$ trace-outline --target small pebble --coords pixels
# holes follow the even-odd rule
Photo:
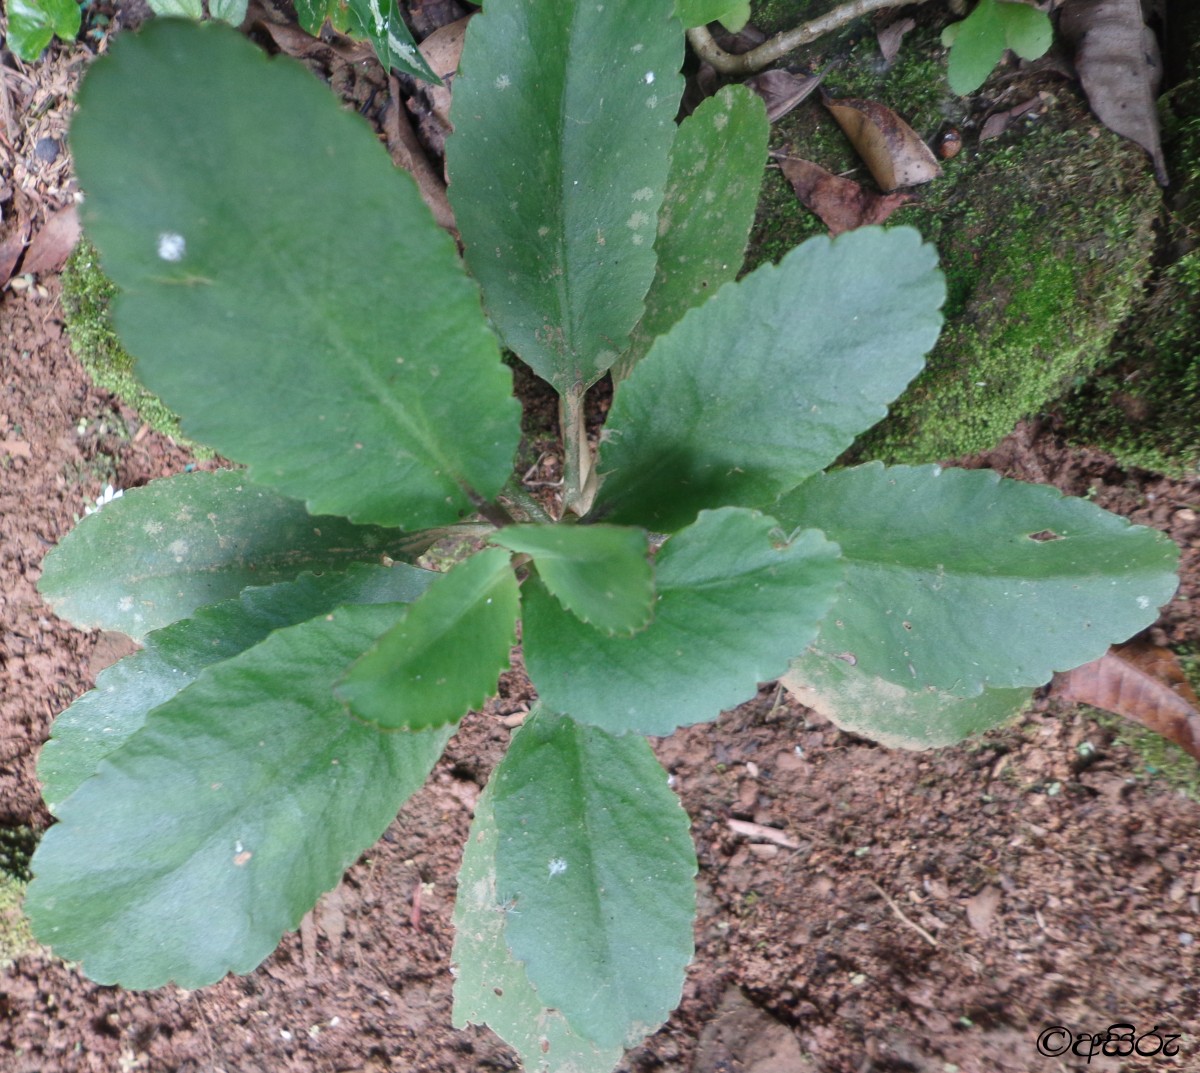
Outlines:
[[[34,153],[38,160],[46,164],[53,164],[59,157],[62,148],[56,139],[49,137],[43,137],[36,142]]]

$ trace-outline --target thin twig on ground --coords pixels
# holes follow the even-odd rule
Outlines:
[[[886,892],[882,887],[873,880],[866,880],[884,900],[892,911],[900,921],[915,931],[931,945],[936,948],[940,945],[937,939],[925,929],[907,917],[892,898]]]

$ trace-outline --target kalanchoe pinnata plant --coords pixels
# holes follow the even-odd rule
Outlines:
[[[455,92],[448,160],[466,264],[367,128],[298,64],[264,55],[228,28],[162,20],[118,40],[85,80],[72,135],[88,230],[121,292],[115,320],[146,384],[182,415],[185,430],[246,469],[182,475],[130,491],[81,523],[46,560],[42,590],[59,613],[84,626],[122,631],[144,643],[58,719],[39,768],[56,822],[39,846],[26,904],[38,936],[97,980],[133,988],[196,987],[254,968],[379,835],[428,774],[460,719],[493,692],[521,622],[526,667],[541,697],[478,801],[455,912],[455,1020],[490,1024],[534,1070],[607,1070],[676,1005],[692,947],[695,860],[686,818],[645,738],[716,717],[780,676],[841,724],[888,741],[933,746],[1007,719],[1037,685],[1148,625],[1174,589],[1175,548],[1161,536],[1049,489],[934,466],[829,468],[916,374],[938,333],[944,282],[915,231],[868,229],[810,243],[736,281],[766,154],[764,106],[742,87],[724,89],[676,126],[684,34],[668,0],[491,0],[471,24]],[[523,498],[513,475],[519,415],[501,343],[553,385],[563,401],[565,516],[551,520]],[[611,368],[619,382],[596,459],[583,432],[584,392]],[[447,533],[473,537],[478,550],[440,574],[413,566],[413,556]]]

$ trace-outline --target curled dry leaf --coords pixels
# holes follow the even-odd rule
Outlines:
[[[859,99],[826,99],[825,103],[882,190],[886,193],[899,188],[927,183],[943,173],[934,154],[916,133],[896,112],[877,102]]]
[[[61,269],[79,239],[81,232],[76,206],[72,204],[53,213],[34,237],[27,250],[22,265],[22,271],[36,275],[56,272]]]
[[[1066,0],[1061,10],[1060,31],[1064,39],[1074,46],[1076,69],[1092,110],[1108,128],[1142,146],[1151,157],[1159,184],[1166,186],[1168,181],[1162,148],[1156,98],[1162,75],[1162,64],[1156,36],[1144,23],[1140,0]]]
[[[815,91],[824,77],[824,71],[814,75],[797,75],[785,70],[769,70],[746,80],[746,86],[762,97],[767,107],[768,119],[772,124],[792,110]]]
[[[465,39],[465,34],[470,15],[437,29],[420,43],[419,49],[429,66],[442,81],[441,87],[418,82],[419,89],[427,101],[433,117],[442,132],[443,139],[452,129],[449,117],[451,98],[450,80],[457,71]]]
[[[778,158],[781,170],[792,186],[800,201],[826,224],[831,235],[837,235],[861,226],[883,223],[894,211],[916,199],[913,195],[905,193],[878,194],[849,179],[834,175],[812,162],[799,158],[783,156]]]
[[[900,49],[903,37],[916,26],[916,20],[910,17],[906,17],[892,22],[877,31],[877,41],[886,67],[891,67]]]
[[[1174,653],[1168,649],[1143,642],[1134,642],[1113,647],[1099,659],[1068,672],[1055,675],[1050,693],[1068,702],[1089,704],[1140,723],[1181,747],[1193,757],[1200,761],[1200,703]]]

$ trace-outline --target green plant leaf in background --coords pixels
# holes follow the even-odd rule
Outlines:
[[[572,1027],[601,1047],[632,1046],[663,1022],[680,999],[684,970],[692,956],[696,861],[688,820],[647,742],[636,735],[615,736],[543,710],[525,721],[496,771],[493,805],[499,836],[496,848],[496,890],[514,899],[519,912],[507,916],[504,932],[515,957],[521,962],[542,1003],[561,1011]]]
[[[143,381],[180,415],[187,434],[250,466],[252,479],[304,500],[312,512],[342,514],[357,521],[419,529],[456,520],[503,486],[519,437],[517,404],[495,340],[480,314],[478,289],[466,276],[449,236],[436,227],[410,176],[397,170],[362,119],[343,110],[327,89],[294,60],[267,57],[246,39],[221,24],[155,19],[138,34],[121,35],[94,66],[83,88],[70,142],[86,197],[85,223],[119,289],[114,321]],[[141,107],[149,96],[158,102],[153,112]]]
[[[404,617],[350,668],[334,690],[357,717],[387,729],[421,730],[458,722],[469,710],[482,704],[495,690],[499,674],[509,666],[510,650],[516,639],[516,621],[520,614],[518,585],[506,550],[490,547],[453,566],[412,603]]]
[[[404,605],[352,606],[272,634],[260,644],[203,672],[188,688],[150,714],[145,724],[58,808],[58,823],[47,831],[35,855],[25,906],[37,936],[68,959],[81,961],[90,978],[131,988],[153,988],[172,981],[187,989],[212,983],[229,971],[247,973],[261,962],[363,850],[377,840],[408,796],[423,784],[451,730],[389,735],[347,718],[331,687],[344,668],[403,613]]]
[[[543,705],[614,733],[668,734],[678,726],[705,721],[753,696],[758,682],[775,680],[815,637],[819,622],[833,602],[842,575],[837,547],[815,530],[780,535],[773,519],[742,508],[702,512],[694,524],[674,536],[658,552],[655,565],[656,603],[654,621],[632,637],[607,637],[564,610],[536,578],[527,579],[523,591],[523,643],[527,669]]]
[[[1138,527],[1083,500],[1064,497],[1053,488],[1003,480],[993,471],[871,464],[816,476],[780,501],[776,512],[785,526],[816,526],[840,544],[846,564],[846,582],[813,647],[820,654],[853,662],[858,671],[915,690],[933,690],[971,698],[986,688],[1034,687],[1045,683],[1055,673],[1096,659],[1111,645],[1150,625],[1176,588],[1177,547],[1153,529]]]
[[[688,309],[701,304],[740,271],[764,173],[769,130],[763,99],[743,86],[727,86],[708,99],[681,123],[671,148],[669,173],[658,225],[656,275],[646,297],[646,310],[633,335],[631,347],[613,368],[614,379],[626,377],[655,340],[677,322]]]
[[[835,461],[857,436],[886,415],[886,407],[919,371],[940,330],[944,282],[936,266],[936,251],[912,229],[861,228],[834,239],[815,237],[787,255],[778,266],[765,265],[690,311],[659,340],[616,391],[597,465],[603,479],[592,514],[597,518],[669,532],[691,521],[698,510],[728,504],[769,508],[776,497]]]
[[[176,17],[200,20],[204,17],[204,6],[202,0],[147,0],[148,5],[155,14],[164,17]]]
[[[205,668],[231,658],[265,640],[271,632],[329,613],[342,604],[409,603],[426,590],[438,574],[402,564],[381,565],[353,564],[345,570],[302,575],[294,581],[244,589],[239,597],[197,610],[192,616],[149,634],[142,649],[101,672],[94,689],[85,694],[55,719],[52,736],[39,755],[38,774],[50,812],[95,772],[101,760],[122,746],[145,722],[148,713],[189,686]]]
[[[625,348],[654,274],[656,224],[681,90],[682,35],[672,16],[672,0],[565,0],[551,5],[524,0],[493,0],[470,22],[450,113],[456,133],[447,142],[450,194],[471,270],[482,286],[485,303],[508,346],[561,394],[579,393],[603,374]]]
[[[252,483],[243,471],[182,474],[130,490],[78,524],[45,558],[38,590],[56,613],[80,627],[120,631],[137,640],[154,630],[187,616],[200,607],[235,597],[247,586],[289,580],[305,569],[343,569],[355,561],[377,561],[384,555],[398,559],[404,556],[400,533],[372,526],[356,526],[339,517],[308,515],[302,503]]]
[[[462,1029],[468,1024],[487,1025],[517,1051],[524,1069],[541,1073],[611,1073],[622,1055],[622,1046],[601,1047],[584,1037],[560,1009],[550,1009],[539,997],[521,963],[513,957],[505,937],[505,922],[510,913],[521,912],[512,898],[500,898],[496,884],[496,858],[498,834],[493,808],[495,781],[493,777],[477,801],[470,831],[463,853],[454,911],[454,1025]]]
[[[348,29],[351,35],[370,41],[385,71],[394,67],[414,77],[435,85],[441,85],[441,81],[431,69],[417,47],[395,0],[346,0],[348,11]]]
[[[78,34],[81,24],[81,9],[77,0],[9,0],[7,6],[8,30],[5,42],[17,57],[28,63],[35,62],[56,34],[62,41],[72,41]]]
[[[654,587],[646,532],[641,530],[614,526],[523,525],[507,527],[491,538],[493,543],[532,556],[543,585],[563,606],[581,620],[608,634],[633,634],[647,625],[653,615]]]
[[[226,22],[234,26],[240,26],[245,19],[248,6],[248,0],[209,0],[209,12],[212,18]]]
[[[324,24],[328,20],[335,31],[346,34],[349,24],[349,10],[347,5],[340,0],[296,0],[295,5],[299,24],[304,31],[314,37],[320,36]]]
[[[676,0],[675,13],[685,28],[700,26],[719,20],[730,11],[737,7],[737,0]]]
[[[957,95],[966,95],[981,87],[1008,47],[1023,59],[1032,60],[1045,54],[1053,41],[1053,28],[1048,14],[1026,3],[1003,0],[981,0],[966,19],[946,26],[942,34],[942,44],[949,48],[948,79],[951,88]]]
[[[834,722],[839,728],[870,739],[890,748],[928,749],[955,744],[968,737],[1002,725],[1022,712],[1032,699],[1031,689],[984,689],[978,695],[965,698],[931,688],[911,689],[870,674],[850,662],[847,653],[833,658],[811,650],[796,660],[781,681],[798,701]]]

